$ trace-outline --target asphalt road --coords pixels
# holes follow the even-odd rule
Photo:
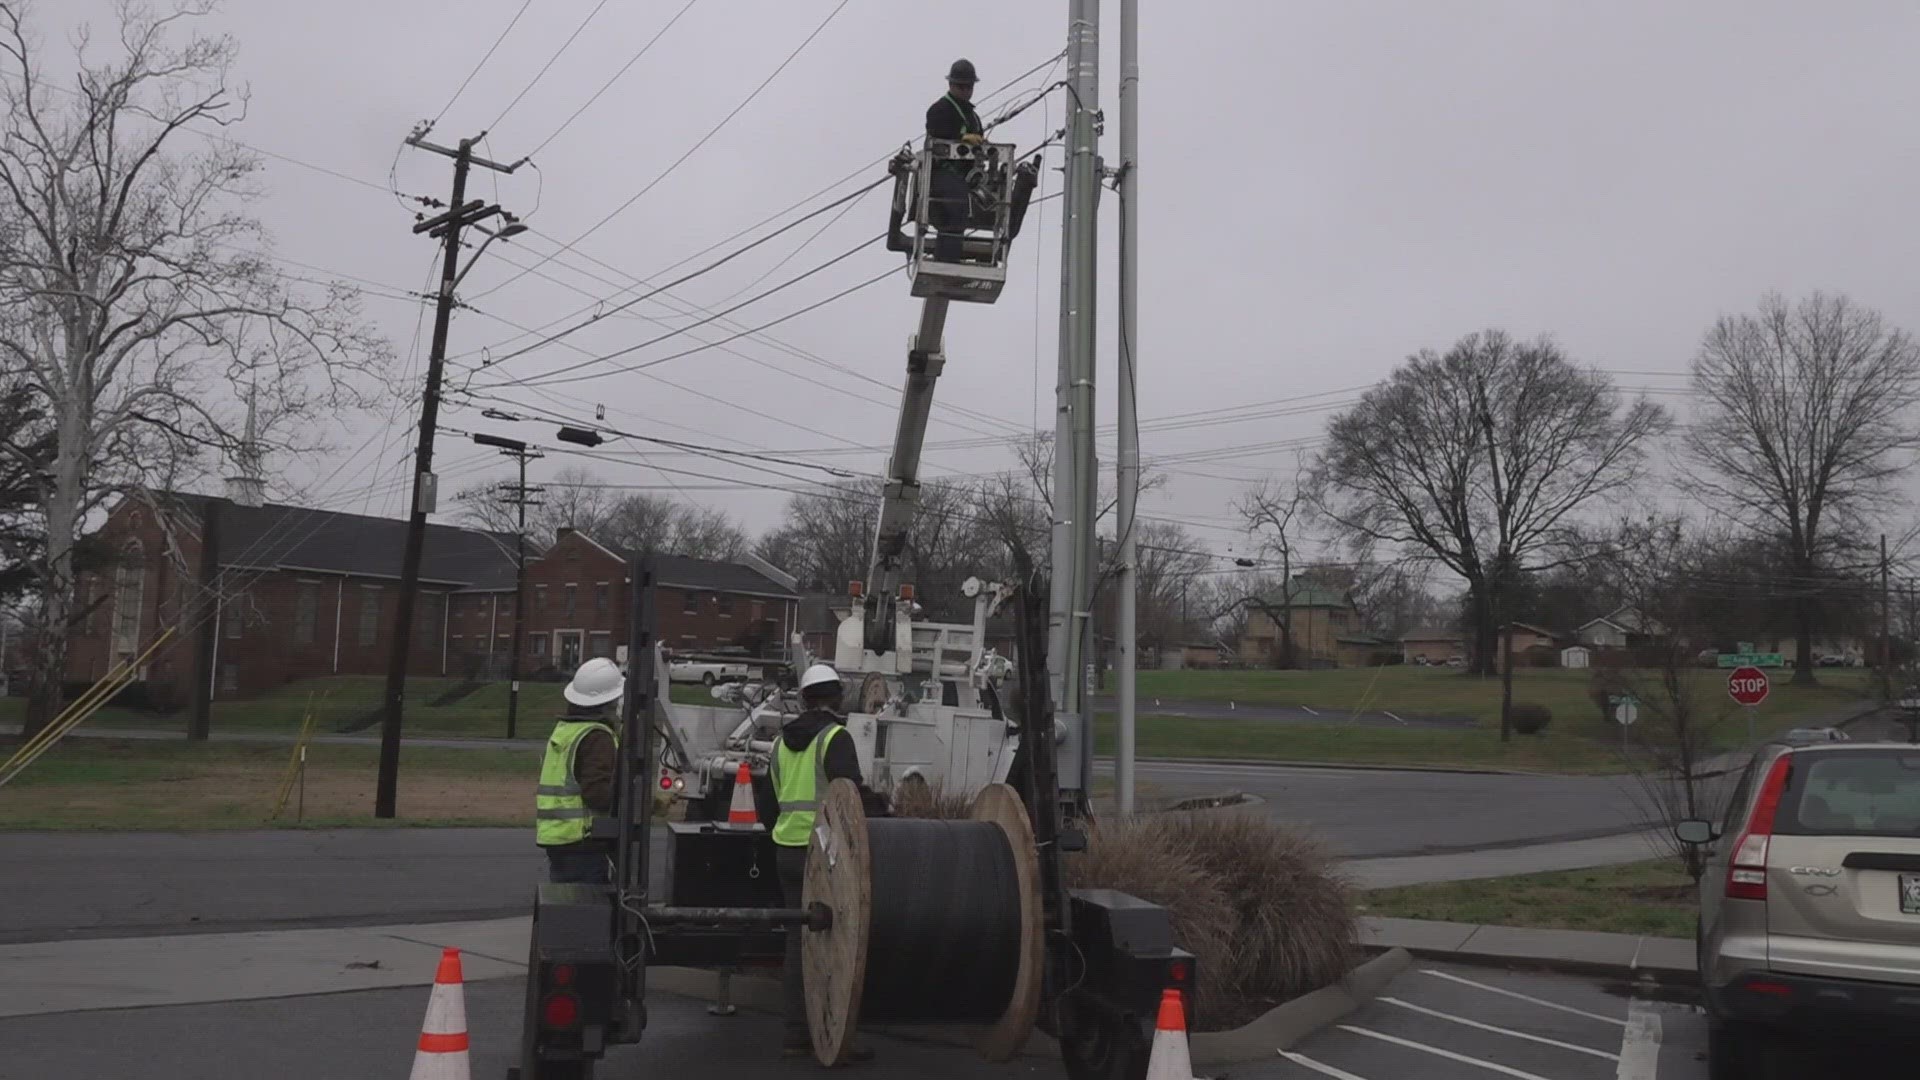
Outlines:
[[[287,830],[193,833],[0,833],[0,909],[10,913],[0,928],[0,941],[341,924],[446,921],[523,913],[545,868],[528,829],[398,829],[390,830]],[[1311,827],[1345,857],[1374,857],[1512,846],[1625,831],[1638,825],[1629,780],[1158,763],[1141,767],[1142,791],[1154,800],[1238,790],[1258,795],[1275,818]]]
[[[427,998],[424,987],[210,1005],[45,1015],[0,1021],[0,1080],[260,1080],[331,1080],[408,1076]],[[709,1077],[750,1080],[823,1075],[811,1059],[783,1060],[779,1053],[780,1021],[745,1011],[726,1019],[707,1017],[704,1004],[660,993],[648,1001],[649,1029],[641,1045],[613,1048],[596,1073],[605,1077]],[[1007,1077],[1059,1080],[1066,1074],[1056,1060],[1034,1055],[1003,1066],[988,1066],[969,1050],[874,1037],[875,1061],[846,1070],[847,1075],[920,1077],[926,1080],[978,1080]],[[514,1060],[521,1023],[522,985],[519,980],[495,980],[466,986],[471,1072],[475,1080],[501,1080]]]

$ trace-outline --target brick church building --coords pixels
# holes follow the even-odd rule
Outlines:
[[[141,672],[149,700],[166,707],[187,704],[195,672],[205,672],[215,698],[243,697],[303,679],[337,675],[384,676],[390,655],[406,526],[405,520],[265,503],[255,482],[235,481],[225,498],[178,493],[119,502],[96,535],[113,557],[102,569],[79,575],[76,600],[85,613],[69,644],[67,679],[91,683],[119,662],[134,658],[169,625],[177,632]],[[428,525],[408,656],[410,675],[503,679],[508,674],[516,596],[515,536],[452,525]],[[631,560],[580,533],[565,530],[541,546],[529,537],[521,673],[528,677],[566,677],[585,657],[610,656],[624,643]],[[669,647],[699,650],[742,648],[763,656],[781,654],[796,625],[798,598],[791,577],[751,556],[739,563],[656,555],[658,634]]]

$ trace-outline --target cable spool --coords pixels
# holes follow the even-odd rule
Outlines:
[[[974,1023],[984,1026],[976,1046],[989,1061],[1010,1061],[1025,1044],[1038,1012],[1044,950],[1037,856],[1027,810],[1011,787],[991,784],[977,796],[965,820],[866,819],[856,785],[836,779],[821,803],[809,845],[803,903],[823,903],[833,911],[832,926],[803,936],[803,965],[808,1021],[817,1059],[825,1066],[845,1063],[859,1019]]]

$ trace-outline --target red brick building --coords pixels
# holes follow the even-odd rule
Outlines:
[[[625,643],[631,584],[629,558],[576,531],[563,530],[549,548],[528,560],[521,668],[523,675],[565,677],[585,658],[611,656]],[[781,655],[796,625],[798,598],[791,577],[751,556],[738,563],[675,556],[656,556],[656,620],[658,637],[668,648],[692,651],[738,648],[756,656]],[[510,658],[514,595],[511,589],[479,586],[454,594],[448,629],[449,649],[457,659],[450,674],[504,677]]]
[[[116,663],[136,656],[167,626],[177,626],[175,637],[141,673],[151,700],[184,706],[195,670],[210,670],[214,697],[244,696],[316,676],[385,674],[392,644],[406,522],[402,520],[192,495],[170,495],[154,503],[126,499],[112,511],[98,534],[119,557],[109,569],[81,574],[76,593],[87,614],[69,644],[67,678],[91,683]],[[515,543],[512,535],[438,524],[427,527],[409,668],[412,675],[498,678],[507,675],[515,601]],[[584,658],[612,654],[625,642],[630,561],[579,533],[563,532],[545,551],[529,544],[523,675],[565,677]],[[656,558],[658,633],[669,646],[692,649],[741,647],[766,656],[782,651],[794,624],[797,599],[790,577],[757,560],[735,564],[662,555]],[[198,662],[203,616],[212,618],[211,666]]]

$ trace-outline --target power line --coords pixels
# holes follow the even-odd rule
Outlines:
[[[545,378],[526,382],[531,386],[552,386],[602,377],[606,375],[636,372],[730,343],[743,337],[758,333],[817,310],[902,272],[903,266],[892,268],[813,303],[752,328],[738,332],[714,342],[707,343],[666,356],[618,368],[611,372],[569,376],[565,378]],[[633,351],[632,348],[597,358],[596,362]],[[584,365],[574,365],[561,371],[567,371]],[[838,262],[844,255],[832,261]],[[811,272],[801,277],[811,276]]]
[[[541,80],[558,60],[607,4],[609,0],[601,0],[578,25],[573,32],[549,58],[534,76],[515,96],[486,129],[490,131],[497,128],[506,117]]]
[[[598,311],[590,318],[487,362],[486,366],[503,363],[566,337],[596,323],[605,317],[621,313],[642,302],[713,271],[811,219],[843,203],[850,208],[860,197],[887,182],[889,177],[878,181],[813,211],[763,238],[756,240],[664,285],[655,287],[607,311]],[[521,276],[532,272],[559,256],[559,251],[523,270]]]
[[[569,127],[631,68],[650,51],[655,44],[697,4],[700,0],[689,0],[686,4],[663,26],[611,77],[605,82],[552,132],[537,144],[528,154],[530,158],[536,156]]]
[[[440,121],[510,34],[521,18],[532,5],[532,0],[525,0],[513,17],[481,58],[462,81],[452,96],[436,115],[429,127]]]
[[[679,166],[701,149],[749,105],[819,36],[851,0],[842,0],[781,62],[754,90],[668,167],[618,207],[562,247],[563,252],[571,250],[647,194],[676,171]],[[524,272],[479,295],[482,297],[507,286],[524,276]],[[535,265],[543,265],[552,258],[551,254]]]
[[[750,335],[763,345],[790,356],[890,391],[897,390],[897,385],[883,382],[858,370],[771,335],[756,333]],[[936,418],[941,422],[972,431],[1001,442],[1007,436],[953,420],[945,413],[954,413],[1016,432],[1024,430],[1017,425],[996,416],[943,401],[935,403],[942,414]],[[692,317],[696,314],[711,315],[713,309],[664,291],[653,301],[677,317]],[[771,364],[742,352],[723,347],[723,351],[784,375],[818,385],[825,385],[787,368]],[[555,259],[559,265],[601,284],[615,284],[589,271],[569,264],[563,259]],[[538,276],[584,295],[590,295],[584,288],[535,271]],[[574,253],[623,276],[630,276],[593,257]],[[663,326],[668,325],[661,319],[634,313],[628,317],[639,318]],[[874,402],[870,397],[852,396],[891,408],[898,401]],[[742,324],[722,318],[719,323],[738,329]]]

